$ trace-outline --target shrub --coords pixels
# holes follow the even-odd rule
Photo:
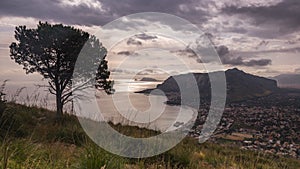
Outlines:
[[[5,97],[4,99],[5,93],[3,91],[5,87],[5,82],[7,81],[4,81],[2,85],[0,87],[0,138],[4,136],[5,134],[2,130],[3,126],[5,122],[3,116],[4,112],[6,108]]]
[[[0,117],[2,117],[2,115],[6,107],[5,102],[6,102],[4,97],[5,97],[4,89],[5,87],[6,81],[4,81],[2,85],[0,87]]]

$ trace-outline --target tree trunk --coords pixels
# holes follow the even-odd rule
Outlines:
[[[57,92],[56,95],[56,107],[57,115],[56,113],[57,119],[61,119],[61,118],[63,115],[63,109],[62,96],[61,92]]]

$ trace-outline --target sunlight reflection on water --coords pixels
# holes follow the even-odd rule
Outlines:
[[[116,94],[112,95],[107,95],[101,92],[96,93],[98,105],[105,120],[107,121],[111,121],[115,123],[120,123],[139,126],[163,131],[176,129],[182,126],[173,126],[177,122],[183,123],[185,124],[196,118],[197,112],[191,108],[180,106],[171,106],[164,103],[168,99],[162,95],[148,95],[136,93],[133,92],[144,90],[144,89],[155,88],[155,86],[162,82],[145,82],[130,80],[122,80],[115,83]],[[183,115],[177,117],[180,111],[184,111]]]

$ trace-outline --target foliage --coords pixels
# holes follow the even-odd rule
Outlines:
[[[71,101],[72,93],[76,90],[82,89],[83,85],[77,88],[72,88],[72,79],[77,59],[80,55],[84,60],[80,64],[83,69],[79,69],[80,74],[75,76],[80,77],[86,81],[92,79],[91,75],[93,71],[97,70],[95,87],[103,89],[107,92],[111,92],[112,82],[108,80],[110,73],[107,66],[107,62],[105,59],[107,51],[106,50],[95,36],[88,35],[88,33],[70,26],[65,26],[61,24],[52,25],[46,22],[46,23],[39,22],[39,23],[36,29],[29,29],[25,26],[16,27],[15,34],[15,38],[18,42],[13,42],[10,46],[11,59],[13,59],[18,64],[22,65],[27,74],[30,73],[37,72],[41,74],[43,78],[48,79],[49,89],[49,93],[56,95],[57,115],[62,116],[64,103]],[[85,52],[81,53],[83,47]]]

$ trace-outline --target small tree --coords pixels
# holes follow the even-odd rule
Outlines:
[[[72,76],[76,61],[84,45],[90,49],[89,56],[86,56],[87,63],[92,63],[98,66],[98,70],[97,74],[95,87],[99,89],[103,89],[108,93],[112,92],[112,81],[108,80],[110,73],[107,66],[107,62],[105,59],[107,52],[106,50],[95,36],[90,36],[88,33],[70,26],[65,26],[61,24],[51,25],[51,24],[39,22],[39,23],[36,29],[29,29],[24,26],[16,27],[15,34],[15,38],[17,42],[13,42],[10,46],[11,59],[13,59],[18,64],[22,65],[27,74],[37,72],[41,74],[46,79],[48,79],[49,89],[49,93],[56,95],[56,102],[57,116],[61,117],[63,113],[63,106],[71,100],[72,93],[75,89],[72,89]]]

